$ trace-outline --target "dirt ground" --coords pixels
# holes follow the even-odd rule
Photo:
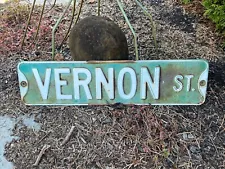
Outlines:
[[[145,60],[156,59],[204,59],[208,60],[210,67],[206,102],[200,106],[137,106],[131,105],[127,106],[121,104],[109,106],[26,106],[21,102],[16,67],[20,60],[51,60],[51,41],[50,26],[53,26],[63,8],[59,6],[45,15],[39,39],[36,48],[28,44],[32,42],[32,26],[29,30],[30,36],[26,39],[26,43],[23,51],[19,51],[18,40],[20,42],[25,22],[2,24],[0,31],[0,36],[5,38],[0,48],[1,52],[0,65],[0,115],[7,115],[15,118],[21,115],[34,115],[36,120],[42,126],[39,132],[27,128],[15,126],[14,135],[20,138],[7,144],[5,155],[8,161],[13,162],[16,168],[21,169],[39,168],[44,169],[82,169],[147,168],[192,168],[201,169],[210,168],[220,169],[225,168],[225,51],[220,47],[218,35],[199,17],[189,14],[172,0],[143,0],[144,4],[152,14],[157,26],[157,35],[158,51],[154,46],[149,19],[144,15],[139,7],[131,0],[124,1],[127,14],[138,35],[140,58]],[[126,34],[128,40],[130,59],[134,59],[134,51],[132,35],[115,1],[105,0],[102,4],[102,15],[109,17],[119,25]],[[85,3],[81,17],[96,15],[96,3]],[[59,45],[70,19],[70,14],[64,20],[57,33],[57,44]],[[66,61],[71,59],[67,44],[64,44],[62,52]],[[37,166],[33,166],[41,150],[44,146],[48,147]],[[75,129],[67,142],[62,144],[73,125]],[[34,16],[32,24],[36,24]],[[8,36],[12,36],[11,42]]]

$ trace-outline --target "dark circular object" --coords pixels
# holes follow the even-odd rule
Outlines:
[[[76,24],[72,29],[70,33],[69,40],[69,45],[71,53],[73,60],[79,61],[98,60],[128,60],[128,47],[126,38],[124,34],[120,28],[112,21],[106,17],[95,16],[91,16],[83,19]]]

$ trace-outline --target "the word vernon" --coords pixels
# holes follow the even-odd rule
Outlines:
[[[49,89],[51,85],[51,76],[54,76],[54,84],[56,97],[57,100],[69,100],[73,99],[78,100],[85,96],[88,100],[95,99],[102,100],[103,89],[107,95],[108,99],[113,100],[116,96],[126,100],[131,99],[135,96],[138,88],[140,89],[140,99],[146,99],[148,89],[153,99],[157,100],[159,97],[160,71],[160,66],[155,67],[153,72],[149,71],[148,67],[141,67],[138,73],[138,76],[133,68],[127,67],[120,69],[118,74],[115,78],[115,68],[108,68],[107,71],[104,71],[100,68],[95,68],[93,73],[86,68],[47,68],[45,71],[45,76],[42,81],[38,69],[32,67],[32,71],[41,95],[43,100],[47,100],[49,93]],[[66,80],[61,78],[62,75],[68,75],[72,75],[73,79],[71,79],[73,82],[73,91],[71,91],[71,94],[63,94],[62,87],[67,87],[68,83]],[[90,83],[94,81],[95,85],[95,96],[93,96],[93,92],[90,87]],[[129,84],[125,84],[124,81],[125,77],[128,77],[130,82]],[[82,87],[86,96],[81,95],[80,90]],[[129,85],[129,91],[125,91],[125,85]],[[118,92],[118,96],[114,95]],[[84,77],[85,74],[85,78],[80,77]]]

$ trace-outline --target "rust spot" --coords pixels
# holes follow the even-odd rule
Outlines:
[[[200,96],[200,102],[197,103],[200,105],[202,105],[205,101],[205,100],[204,96]],[[203,79],[203,81],[204,81],[204,80]]]

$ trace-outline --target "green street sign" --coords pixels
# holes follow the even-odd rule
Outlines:
[[[28,105],[102,105],[120,103],[126,104],[149,105],[199,105],[204,103],[206,96],[208,73],[209,70],[207,61],[202,60],[144,60],[142,61],[96,61],[62,62],[52,61],[22,62],[18,64],[18,72],[20,91],[22,100]]]

